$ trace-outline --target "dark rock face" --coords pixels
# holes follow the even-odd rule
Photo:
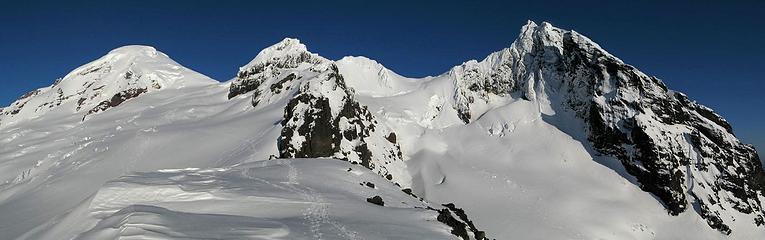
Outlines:
[[[121,92],[115,95],[109,100],[104,101],[100,103],[95,107],[89,111],[83,118],[83,120],[89,115],[96,113],[105,111],[109,109],[117,106],[128,100],[136,97],[147,92],[147,89],[143,88],[137,88],[135,89],[128,89]]]
[[[290,100],[285,109],[281,135],[277,142],[281,158],[306,158],[329,157],[346,160],[355,163],[359,163],[392,181],[393,176],[386,166],[402,162],[402,154],[399,145],[385,137],[396,136],[393,132],[386,128],[380,126],[374,117],[365,106],[360,105],[354,98],[352,92],[346,85],[336,66],[332,65],[328,70],[315,78],[305,81],[301,86],[296,96]],[[373,143],[377,148],[369,147]]]
[[[442,209],[438,210],[439,214],[437,218],[438,221],[443,223],[452,228],[451,233],[454,235],[466,240],[470,240],[466,228],[466,224],[460,221],[453,217],[448,209]]]
[[[326,98],[318,99],[313,99],[308,95],[298,95],[287,107],[287,109],[293,109],[300,103],[307,104],[311,107],[308,113],[303,120],[309,124],[302,124],[298,129],[286,128],[283,129],[279,144],[281,157],[291,158],[294,157],[304,158],[313,157],[329,157],[334,155],[334,153],[339,151],[339,146],[341,135],[334,132],[336,128],[333,124],[329,103]],[[293,146],[289,145],[296,130],[298,135],[306,138],[302,145],[298,146]],[[289,111],[285,111],[285,117],[282,124],[285,125],[287,120],[294,118],[294,112]],[[310,100],[314,100],[313,104]]]
[[[483,231],[478,230],[474,224],[468,217],[464,210],[460,208],[457,208],[454,203],[450,203],[446,204],[442,204],[446,207],[458,216],[460,220],[466,224],[469,228],[470,231],[474,233],[475,239],[485,239],[485,232]]]
[[[484,96],[514,96],[514,92],[523,99],[542,102],[549,101],[555,112],[573,114],[586,125],[587,139],[598,153],[618,158],[629,174],[635,176],[641,189],[655,195],[666,207],[670,215],[676,215],[687,210],[691,204],[700,206],[696,210],[712,227],[726,234],[732,232],[728,225],[737,219],[726,213],[733,210],[749,215],[756,225],[765,225],[765,213],[759,199],[765,191],[765,173],[755,149],[750,145],[741,143],[735,136],[729,123],[710,109],[690,100],[684,94],[670,90],[657,78],[648,76],[604,51],[596,44],[575,32],[558,29],[546,24],[540,26],[530,23],[510,49],[493,54],[479,64],[490,67],[457,69],[463,72],[457,83],[459,90],[455,97],[456,109],[460,118],[467,123],[471,120],[471,105],[486,101]],[[469,69],[479,69],[477,74]],[[496,83],[498,87],[486,87]],[[487,81],[486,76],[495,80]]]
[[[285,70],[298,68],[301,63],[318,64],[322,62],[322,60],[309,53],[302,53],[296,56],[288,56],[284,58],[261,63],[251,67],[251,68],[238,72],[236,79],[232,84],[229,91],[228,98],[230,99],[234,97],[258,89],[268,78],[279,76]],[[294,75],[289,75],[280,81],[279,85],[283,85],[287,81],[291,81],[296,77]],[[275,87],[281,88],[281,86],[273,86],[272,88],[276,89]]]

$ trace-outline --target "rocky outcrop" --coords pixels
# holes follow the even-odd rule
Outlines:
[[[346,81],[335,63],[310,52],[299,40],[288,38],[263,50],[249,63],[241,68],[237,76],[230,84],[228,97],[233,98],[250,92],[252,105],[256,108],[277,102],[284,105],[284,118],[281,122],[282,129],[277,144],[280,158],[336,158],[362,165],[399,184],[408,185],[410,177],[406,171],[400,146],[396,143],[395,134],[390,128],[379,123],[368,109],[356,100],[354,90],[346,85]]]
[[[135,98],[142,94],[147,92],[147,88],[138,88],[134,89],[130,89],[120,92],[115,95],[110,99],[102,102],[88,112],[83,118],[83,121],[88,115],[92,114],[105,111],[109,109],[117,106],[126,101],[130,99]]]
[[[467,240],[473,239],[480,240],[488,240],[485,232],[478,229],[474,224],[468,217],[463,209],[456,207],[452,202],[447,204],[442,204],[445,208],[438,210],[437,221],[441,222],[450,227],[451,227],[451,233],[456,236],[462,239]]]
[[[241,68],[236,77],[231,83],[229,88],[228,99],[247,93],[252,92],[252,102],[253,106],[257,106],[262,102],[269,102],[272,100],[284,97],[299,84],[298,80],[305,78],[309,78],[327,70],[328,65],[330,61],[308,51],[305,45],[301,44],[299,40],[288,38],[270,47],[263,50],[249,63]]]
[[[299,90],[287,105],[284,111],[284,119],[281,123],[283,128],[278,143],[280,158],[313,158],[324,157],[341,159],[360,164],[399,184],[408,185],[409,181],[402,158],[402,153],[400,147],[395,141],[395,133],[390,129],[379,123],[366,107],[357,102],[351,89],[346,86],[342,75],[340,75],[336,66],[330,65],[329,69],[317,76],[302,83]]]

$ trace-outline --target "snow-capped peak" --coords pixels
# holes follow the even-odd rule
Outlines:
[[[155,48],[151,46],[141,45],[128,45],[116,48],[110,51],[108,54],[118,54],[127,55],[142,56],[155,57],[160,54],[165,57],[169,57],[165,54],[160,52]]]
[[[279,95],[286,92],[281,87],[288,89],[292,88],[292,84],[285,84],[299,76],[304,77],[302,71],[306,74],[313,75],[325,71],[332,61],[315,54],[308,51],[306,46],[302,44],[299,40],[291,38],[285,38],[285,39],[263,50],[250,62],[240,68],[236,78],[231,83],[231,88],[228,97],[232,98],[236,96],[256,90],[257,95],[256,98],[260,97],[271,98],[272,94],[259,95],[267,91]],[[261,100],[253,98],[253,104]]]
[[[281,59],[286,59],[298,57],[305,55],[308,55],[314,58],[318,58],[323,60],[327,60],[307,50],[309,49],[297,39],[293,38],[286,38],[281,41],[260,51],[253,60],[246,65],[240,68],[240,71],[250,68],[254,66],[261,65],[273,61],[278,61]]]
[[[594,51],[599,51],[603,53],[607,56],[615,59],[622,63],[624,63],[601,47],[595,42],[573,30],[567,30],[556,27],[546,21],[538,25],[534,22],[530,20],[521,28],[521,32],[518,38],[512,43],[511,48],[521,54],[535,51],[533,48],[537,43],[539,47],[552,47],[562,49],[563,35],[570,34],[573,41],[575,43],[581,48],[585,49],[589,52]]]
[[[543,22],[539,25],[532,21],[528,21],[526,25],[522,27],[519,37],[512,43],[511,48],[521,54],[525,53],[534,52],[533,48],[539,44],[542,46],[560,46],[564,33],[568,33],[569,31],[557,28],[546,22]]]
[[[68,114],[82,112],[87,115],[103,111],[116,106],[129,99],[136,97],[141,94],[167,88],[179,88],[215,84],[216,81],[182,66],[154,48],[149,46],[129,45],[112,50],[102,57],[75,69],[63,77],[57,80],[50,86],[36,90],[25,95],[9,106],[0,116],[0,127],[15,123],[20,120],[40,117],[51,111],[62,109]]]
[[[126,70],[131,70],[144,69],[148,71],[163,70],[177,70],[184,67],[173,60],[167,55],[150,46],[136,45],[128,45],[113,49],[105,55],[98,59],[82,66],[72,71],[63,78],[62,82],[77,78],[76,75],[86,75],[104,68],[105,67],[111,70],[119,69]],[[210,80],[202,78],[202,82],[210,82],[204,80]]]

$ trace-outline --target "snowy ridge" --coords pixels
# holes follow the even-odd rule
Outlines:
[[[335,62],[339,69],[341,74],[346,78],[347,85],[355,90],[357,94],[374,97],[386,97],[405,94],[418,88],[423,82],[419,79],[406,78],[386,68],[381,64],[371,59],[365,57],[356,56],[352,57],[345,57]]]

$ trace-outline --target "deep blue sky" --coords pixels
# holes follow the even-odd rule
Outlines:
[[[128,44],[141,44],[154,46],[184,65],[219,80],[229,79],[263,48],[286,37],[297,37],[307,44],[310,50],[334,60],[347,55],[365,55],[406,76],[436,75],[468,59],[480,59],[491,52],[510,45],[527,19],[550,22],[558,27],[573,29],[590,37],[610,52],[647,73],[662,78],[671,88],[687,93],[693,98],[719,112],[731,122],[736,132],[744,141],[756,144],[761,151],[765,151],[765,128],[760,124],[765,117],[765,98],[760,94],[765,87],[762,74],[765,67],[765,28],[765,4],[761,1],[713,2],[691,1],[684,3],[673,1],[558,1],[508,1],[422,2],[414,5],[408,1],[377,3],[366,1],[329,2],[321,1],[273,1],[266,3],[251,1],[115,1],[48,2],[0,0],[0,105],[5,106],[27,91],[50,84],[76,67],[103,55],[111,49]]]

